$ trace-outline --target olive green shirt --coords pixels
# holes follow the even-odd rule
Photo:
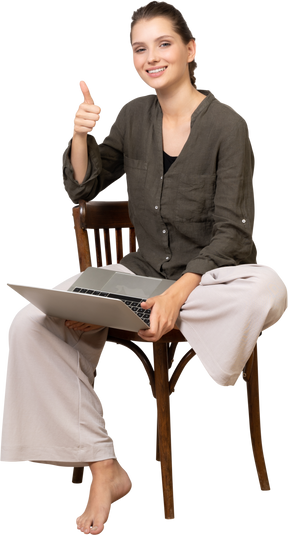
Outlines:
[[[254,159],[245,121],[231,108],[221,103],[209,91],[202,91],[206,97],[191,116],[191,129],[189,137],[180,154],[164,176],[163,173],[162,111],[156,95],[141,97],[125,105],[118,115],[109,135],[99,146],[92,135],[87,137],[89,162],[84,182],[80,185],[75,179],[70,159],[71,141],[63,157],[63,170],[65,187],[71,199],[76,203],[81,199],[90,200],[125,173],[127,177],[130,216],[135,228],[139,247],[137,252],[129,254],[120,262],[136,274],[176,279],[186,272],[202,274],[214,268],[256,262],[256,249],[252,239],[254,208],[252,181]]]

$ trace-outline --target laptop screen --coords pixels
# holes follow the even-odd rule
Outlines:
[[[108,282],[102,287],[101,291],[134,297],[144,298],[148,298],[150,295],[157,287],[162,280],[139,276],[130,276],[124,273],[118,273],[120,272],[114,274]]]

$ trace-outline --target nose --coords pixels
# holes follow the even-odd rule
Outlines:
[[[147,62],[150,64],[154,64],[158,62],[159,60],[159,58],[155,49],[153,48],[154,49],[149,49],[148,54]]]

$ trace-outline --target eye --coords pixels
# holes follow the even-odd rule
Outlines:
[[[141,53],[145,51],[145,48],[144,47],[141,47],[136,49],[133,51],[136,53]]]
[[[146,49],[142,47],[143,48],[137,48],[137,50],[135,50],[135,54],[138,54],[140,51],[140,53],[146,50]],[[172,43],[168,43],[164,42],[166,43],[161,43],[160,47],[161,46],[165,46],[163,47],[166,48],[166,46],[170,46],[171,44]]]

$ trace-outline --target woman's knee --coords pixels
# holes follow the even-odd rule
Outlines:
[[[24,333],[28,333],[32,329],[36,330],[34,329],[40,321],[42,313],[32,305],[28,305],[17,313],[11,325],[9,334],[10,338],[18,335],[23,336]]]
[[[273,323],[279,319],[287,308],[287,290],[285,285],[279,276],[272,268],[265,266],[260,266],[255,279],[254,290],[250,298],[257,304],[261,303],[261,306],[270,311],[274,319]]]

